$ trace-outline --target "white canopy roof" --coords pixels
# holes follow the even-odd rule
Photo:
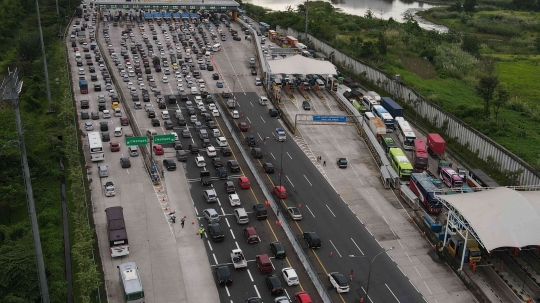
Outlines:
[[[301,55],[294,55],[283,59],[267,60],[269,65],[271,74],[319,74],[323,75],[332,74],[336,74],[336,70],[334,66],[331,62],[318,60],[305,57]]]
[[[540,195],[540,191],[517,191],[504,187],[479,192],[450,195],[444,195],[440,197],[456,208],[456,209],[470,224],[480,239],[486,250],[491,251],[500,247],[523,247],[531,245],[540,246]]]

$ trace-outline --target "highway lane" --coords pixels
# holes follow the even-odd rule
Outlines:
[[[258,144],[266,153],[266,157],[262,159],[261,163],[270,160],[276,168],[280,168],[281,154],[281,144],[283,144],[283,162],[284,172],[281,182],[287,189],[290,195],[284,202],[288,205],[303,205],[302,210],[305,219],[298,223],[298,237],[301,231],[316,231],[321,237],[323,241],[323,246],[314,252],[315,259],[320,260],[323,266],[322,271],[338,271],[346,275],[354,268],[356,277],[364,276],[361,284],[365,289],[367,282],[367,262],[348,258],[348,254],[365,255],[370,258],[382,251],[379,245],[320,174],[316,167],[307,159],[301,149],[289,137],[286,143],[280,143],[275,140],[270,140],[266,145]],[[393,302],[398,300],[402,302],[421,302],[422,297],[393,263],[386,255],[381,255],[375,263],[371,278],[370,295],[374,302]],[[243,96],[238,96],[242,111],[250,122],[253,131],[262,137],[267,136],[277,127],[281,127],[279,120],[273,119],[269,117],[265,108],[258,106],[242,106],[252,100],[253,96]],[[273,184],[279,184],[278,177],[275,173],[271,178]],[[334,165],[334,159],[327,159],[327,166]],[[356,281],[352,285],[353,289],[359,287]],[[319,228],[321,223],[325,225],[324,229]]]

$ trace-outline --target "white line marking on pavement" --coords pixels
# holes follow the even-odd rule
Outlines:
[[[303,175],[308,183],[310,184],[311,187],[312,185],[312,184],[305,175]]]
[[[416,266],[413,266],[417,272],[420,277],[421,279],[422,277],[422,276],[418,270]]]
[[[212,252],[213,250],[213,248],[210,242],[208,242],[209,247]],[[215,256],[214,254],[214,258],[215,260]]]
[[[238,244],[239,243],[235,241],[235,243],[237,247],[237,249],[241,249],[240,248]]]
[[[228,288],[225,284],[225,288],[228,295],[230,298],[230,293]]]
[[[260,299],[260,294],[256,286],[257,285],[253,285],[257,294],[257,298],[258,296]]]
[[[397,240],[400,245],[402,248],[403,250],[404,248],[404,247],[400,241],[399,239]]]
[[[396,300],[396,301],[400,303],[399,299],[398,299],[388,285],[388,284],[385,283],[385,285],[394,297]]]
[[[332,211],[328,205],[326,203],[326,206],[330,212],[331,212],[334,217],[336,217],[336,216]]]
[[[215,263],[215,264],[219,264],[217,260],[217,258],[215,254],[213,254],[214,259]]]
[[[412,264],[412,260],[406,251],[405,253]]]
[[[314,219],[315,217],[313,213],[309,207],[308,205],[305,205],[308,210],[309,210],[313,217]]]
[[[236,240],[233,232],[232,229],[230,231],[233,239]]]
[[[287,152],[286,153],[290,158],[292,161],[292,156]]]
[[[276,160],[275,156],[271,153],[271,155],[274,159],[275,160]]]
[[[248,123],[252,123],[250,119],[248,119],[250,118],[246,116],[246,119],[250,122]]]
[[[264,124],[265,123],[266,123],[262,116],[260,116],[260,117]]]
[[[332,245],[340,257],[342,257],[342,256],[337,249],[331,240],[329,240]]]
[[[259,133],[257,133],[257,134],[260,139],[260,140],[264,140],[263,139]]]
[[[288,180],[291,184],[293,187],[294,187],[293,183],[291,181],[288,176],[286,176]]]
[[[354,240],[354,239],[351,238],[351,240],[358,249],[362,255],[364,255],[363,251],[362,251]]]
[[[227,224],[227,225],[230,229],[230,225],[229,222],[227,218],[225,218],[225,220]]]
[[[428,286],[425,280],[424,283],[431,295],[432,294],[433,294],[429,287]]]
[[[286,295],[289,299],[290,301],[290,296],[287,291],[288,290],[284,289]]]

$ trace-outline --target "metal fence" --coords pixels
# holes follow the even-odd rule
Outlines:
[[[365,74],[366,78],[373,83],[380,84],[381,88],[390,93],[396,99],[401,100],[413,108],[417,114],[431,122],[443,133],[474,153],[485,162],[491,156],[500,165],[499,171],[516,171],[522,168],[523,172],[518,180],[521,185],[540,185],[540,172],[511,152],[491,139],[468,125],[461,120],[425,98],[409,86],[395,79],[394,75],[389,75],[383,71],[369,65],[342,52],[338,49],[308,34],[308,39],[315,49],[331,55],[333,62],[340,62],[340,64],[349,68],[357,74]],[[277,26],[277,31],[287,35],[298,37],[304,37],[305,35],[291,28],[285,29]]]

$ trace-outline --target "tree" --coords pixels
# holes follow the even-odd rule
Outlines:
[[[41,53],[40,49],[41,49],[40,43],[39,36],[37,32],[31,32],[18,36],[16,41],[17,49],[19,56],[21,61],[28,61],[31,63],[40,57]]]
[[[480,77],[479,82],[476,87],[477,92],[484,101],[484,117],[489,119],[490,113],[491,101],[492,101],[495,90],[499,82],[498,77],[491,74]]]
[[[381,30],[378,35],[377,48],[380,54],[382,55],[386,55],[387,53],[387,45],[385,39],[384,33]]]
[[[481,42],[477,36],[473,34],[467,34],[462,38],[462,42],[461,49],[477,57],[481,56],[480,55],[480,46]]]
[[[493,110],[495,118],[497,120],[498,116],[500,108],[505,106],[509,99],[509,94],[504,87],[500,87],[496,90],[495,94],[496,94],[494,101],[493,99]]]
[[[364,18],[368,19],[372,19],[374,18],[374,14],[372,10],[371,9],[370,7],[365,13],[364,16]]]
[[[474,11],[475,7],[477,4],[477,0],[464,0],[463,7],[463,9],[464,11],[469,13]]]
[[[373,42],[369,41],[363,44],[361,50],[361,57],[366,58],[368,58],[374,55],[375,53],[375,46]]]

